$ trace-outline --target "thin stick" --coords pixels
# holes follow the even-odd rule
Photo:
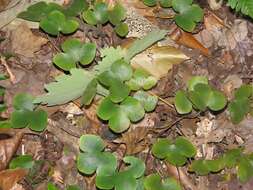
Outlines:
[[[7,72],[10,78],[10,80],[14,85],[17,81],[15,75],[13,74],[6,61],[4,57],[1,56],[1,64],[3,64],[6,69]]]
[[[155,96],[161,101],[167,105],[173,108],[174,108],[174,105],[169,102],[156,94],[150,91],[148,93],[151,95]]]

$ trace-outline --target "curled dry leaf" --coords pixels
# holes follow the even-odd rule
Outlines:
[[[154,46],[143,52],[144,53],[139,54],[132,59],[131,63],[134,68],[141,68],[148,72],[150,74],[159,79],[167,74],[174,64],[178,64],[185,60],[189,59],[188,57],[179,50],[173,47],[169,46],[164,46],[160,47],[156,46]]]
[[[13,51],[18,54],[20,54],[26,57],[34,57],[34,54],[35,52],[40,50],[41,46],[47,43],[48,41],[48,40],[42,37],[34,35],[28,26],[24,23],[22,23],[14,30],[12,31],[11,36],[11,43],[12,51]]]
[[[10,170],[5,170],[0,172],[0,189],[5,190],[9,190],[13,188],[11,187],[14,187],[18,181],[19,181],[27,174],[27,170],[21,169],[8,169]]]
[[[197,49],[200,50],[201,53],[207,56],[209,55],[209,50],[205,47],[190,33],[185,32],[179,28],[177,28],[170,34],[170,38],[174,40],[179,44],[186,46],[193,49]]]
[[[13,130],[9,129],[0,129],[0,166],[0,170],[4,170],[7,166],[13,155],[16,151],[21,141],[23,134],[22,132],[18,132],[15,134]]]

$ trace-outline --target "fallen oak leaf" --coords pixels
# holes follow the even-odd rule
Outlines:
[[[13,155],[16,151],[21,141],[23,134],[22,132],[17,132],[15,135],[13,134],[14,130],[10,129],[0,129],[0,166],[0,170],[4,170],[7,166]],[[4,140],[1,140],[2,139]]]
[[[16,53],[22,55],[26,57],[34,57],[34,53],[40,50],[41,46],[47,43],[48,41],[48,40],[42,37],[34,35],[26,23],[22,23],[14,30],[12,31],[11,36],[11,49]]]
[[[5,170],[0,172],[0,189],[5,190],[9,190],[14,186],[15,186],[17,182],[21,180],[22,178],[26,176],[27,172],[27,170],[23,169],[8,169],[10,170]]]

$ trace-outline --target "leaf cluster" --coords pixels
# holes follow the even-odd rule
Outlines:
[[[37,131],[39,132],[44,130],[46,128],[47,124],[47,114],[44,110],[40,109],[35,109],[35,106],[33,102],[34,98],[30,94],[20,93],[14,97],[13,106],[14,107],[14,111],[12,112],[10,121],[12,128],[21,128],[28,127],[32,130]]]
[[[212,88],[208,83],[208,82],[207,78],[200,76],[196,76],[194,77],[188,81],[187,90],[188,91],[185,91],[181,90],[177,91],[175,98],[175,106],[178,113],[182,114],[186,114],[191,112],[193,108],[200,111],[204,111],[208,108],[212,111],[218,111],[222,110],[226,106],[227,102],[226,98],[223,93],[220,92]]]
[[[186,139],[187,138],[182,137],[178,137],[174,142],[168,139],[162,138],[163,139],[158,139],[157,142],[154,143],[152,147],[152,154],[156,157],[160,159],[164,159],[170,163],[176,166],[182,166],[186,163],[188,158],[191,158],[195,156],[196,154],[196,148],[192,145],[193,144]]]
[[[229,103],[228,108],[230,116],[231,121],[235,124],[237,124],[241,121],[242,121],[245,116],[249,113],[252,113],[253,111],[252,101],[253,95],[253,86],[244,84],[245,85],[243,85],[235,91],[234,95],[234,99]]]
[[[238,177],[241,182],[245,182],[249,180],[253,175],[252,170],[253,172],[253,154],[243,154],[241,149],[232,149],[227,152],[219,158],[214,160],[202,160],[204,159],[198,160],[194,160],[191,165],[189,170],[193,172],[195,172],[199,175],[206,175],[212,172],[216,173],[226,168],[236,168],[237,174]]]
[[[47,190],[58,190],[58,189],[53,183],[49,182],[47,186]],[[76,185],[70,185],[66,187],[66,190],[80,190],[80,188]]]
[[[117,3],[112,7],[114,8],[109,8],[107,4],[103,2],[95,2],[93,6],[91,6],[88,10],[84,11],[82,15],[85,22],[86,22],[91,25],[101,25],[105,24],[109,21],[114,27],[115,25],[115,31],[119,36],[123,37],[127,35],[128,31],[128,26],[127,24],[123,22],[126,18],[126,11],[124,7],[119,3]]]
[[[138,179],[142,177],[144,173],[145,169],[145,164],[139,159],[135,157],[131,156],[127,156],[123,158],[124,163],[128,165],[125,169],[121,171],[117,171],[117,160],[115,155],[109,152],[104,152],[105,146],[103,141],[100,137],[93,135],[83,135],[80,139],[80,149],[82,152],[78,154],[77,163],[77,167],[79,171],[85,174],[90,175],[96,173],[96,186],[101,189],[112,189],[114,188],[120,190],[126,190],[130,189],[134,190],[137,189]]]
[[[156,6],[158,3],[161,7],[166,8],[170,8],[171,6],[176,13],[177,13],[174,19],[177,25],[187,32],[192,32],[196,26],[196,24],[202,20],[204,15],[204,13],[202,9],[197,4],[193,4],[193,0],[143,0],[143,3],[148,6]]]

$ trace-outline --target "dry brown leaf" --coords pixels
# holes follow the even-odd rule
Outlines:
[[[15,186],[17,182],[21,180],[27,173],[27,170],[23,169],[8,169],[10,170],[5,170],[0,172],[0,189],[5,190],[9,190],[14,186]]]
[[[179,44],[189,47],[193,49],[197,49],[201,51],[200,52],[207,56],[209,55],[209,50],[202,45],[191,33],[184,32],[184,31],[178,28],[177,28],[170,34],[170,38],[174,40]]]
[[[13,130],[5,129],[0,129],[0,171],[5,169],[7,166],[13,155],[16,151],[21,141],[23,134],[24,133],[19,132],[14,135],[13,132]],[[8,138],[9,136],[11,138]],[[5,138],[6,136],[7,138]],[[2,139],[4,140],[1,140]]]
[[[48,40],[42,37],[34,35],[28,26],[24,23],[21,23],[16,29],[12,31],[11,36],[11,43],[12,51],[13,51],[18,54],[20,54],[26,57],[34,57],[34,53],[39,50],[40,50],[41,46],[47,43],[48,41]]]
[[[131,63],[134,68],[141,68],[148,72],[150,74],[159,79],[167,74],[174,64],[178,64],[185,60],[189,59],[188,57],[179,50],[173,47],[169,46],[164,46],[160,47],[156,46],[154,46],[143,52],[144,53],[139,54],[132,59]]]
[[[148,129],[144,127],[137,127],[137,128],[129,130],[129,131],[123,134],[120,140],[120,142],[125,144],[126,146],[126,154],[129,155],[135,154],[140,152],[146,149],[148,145],[147,138]]]
[[[8,5],[11,1],[12,0],[0,0],[0,11],[4,10]]]

